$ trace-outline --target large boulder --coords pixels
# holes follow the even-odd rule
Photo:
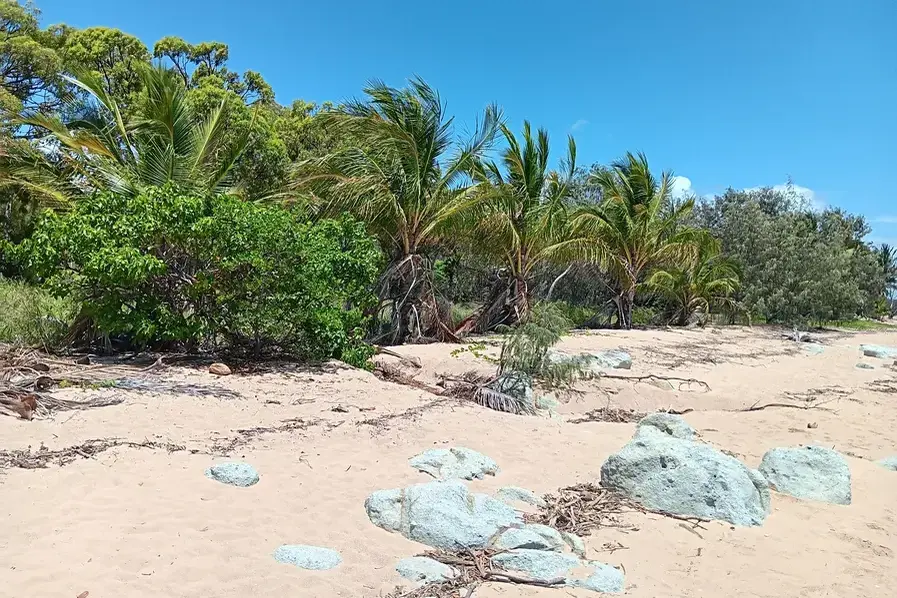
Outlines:
[[[687,516],[726,521],[736,525],[749,526],[762,525],[769,511],[769,490],[763,476],[747,467],[736,459],[706,444],[673,436],[653,426],[640,426],[634,438],[617,453],[610,456],[601,467],[601,484],[625,495],[650,509]]]
[[[546,582],[562,579],[566,586],[606,593],[621,593],[624,588],[624,574],[619,570],[606,564],[594,561],[582,561],[574,556],[561,553],[527,549],[520,549],[502,553],[493,557],[493,562],[509,571],[521,573],[535,580]]]
[[[488,546],[494,537],[503,529],[523,526],[523,521],[514,509],[503,502],[485,494],[471,493],[464,484],[458,481],[448,481],[413,485],[402,489],[379,490],[370,495],[364,504],[370,520],[376,525],[389,531],[400,533],[407,538],[436,548],[449,549],[483,548]]]
[[[841,454],[828,448],[816,446],[775,448],[765,453],[760,466],[760,471],[774,490],[799,498],[844,505],[851,504],[851,475],[847,462]]]
[[[879,465],[889,470],[897,472],[897,455],[893,456],[887,457],[875,462]]]
[[[861,344],[860,348],[864,356],[885,359],[890,359],[897,358],[897,348],[889,346],[876,345],[872,344]]]
[[[493,459],[469,448],[457,447],[446,449],[430,449],[410,459],[409,464],[417,470],[428,474],[439,480],[463,479],[467,480],[482,479],[487,475],[496,475],[499,471],[499,466]]]
[[[313,546],[303,545],[283,545],[276,549],[274,553],[274,558],[279,562],[296,566],[300,568],[312,570],[326,570],[334,568],[342,562],[342,558],[339,553],[331,549]]]
[[[238,462],[228,462],[211,466],[205,472],[206,477],[220,482],[226,484],[239,487],[248,487],[255,484],[260,480],[259,475],[255,468],[246,463]]]
[[[403,559],[397,564],[395,569],[401,577],[420,584],[435,583],[446,581],[451,579],[456,576],[457,572],[451,567],[443,563],[427,557],[416,556]]]

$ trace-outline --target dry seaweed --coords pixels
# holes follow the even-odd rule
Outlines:
[[[580,418],[569,420],[569,423],[578,424],[593,422],[620,423],[636,423],[645,417],[647,414],[628,409],[630,410],[608,407],[597,408],[584,414]]]
[[[143,448],[159,450],[165,450],[170,453],[187,450],[185,446],[168,443],[150,441],[138,442],[127,441],[119,438],[91,439],[81,444],[60,449],[51,450],[42,444],[34,452],[30,448],[22,450],[0,450],[0,469],[9,468],[36,469],[45,468],[52,464],[59,466],[64,466],[76,460],[93,458],[97,455],[110,449],[123,446],[131,448]],[[195,453],[200,451],[190,451]]]

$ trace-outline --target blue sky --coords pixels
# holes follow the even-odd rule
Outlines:
[[[580,163],[606,162],[629,150],[646,152],[652,167],[675,170],[681,187],[706,195],[726,189],[783,184],[788,175],[820,205],[836,205],[866,215],[874,227],[873,239],[897,243],[897,30],[897,0],[753,0],[749,2],[702,0],[583,1],[551,0],[423,2],[419,0],[316,2],[286,0],[37,0],[45,24],[62,21],[78,27],[101,25],[120,28],[143,39],[149,47],[163,35],[178,35],[192,42],[215,40],[229,43],[233,70],[256,69],[272,84],[282,104],[296,98],[335,101],[359,95],[363,83],[375,77],[397,86],[416,73],[438,88],[461,123],[470,123],[489,101],[499,102],[515,129],[526,118],[550,131],[559,158],[567,133],[576,135]]]

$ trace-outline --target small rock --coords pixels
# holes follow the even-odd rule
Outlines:
[[[566,576],[576,567],[580,564],[580,560],[574,556],[557,552],[528,549],[520,549],[501,553],[493,557],[493,561],[507,570],[521,572],[536,580],[547,581]]]
[[[760,472],[768,480],[771,487],[779,492],[799,498],[824,502],[847,505],[851,503],[851,475],[847,462],[841,454],[828,448],[816,446],[775,448],[765,453],[760,466]]]
[[[890,359],[897,358],[897,348],[888,346],[868,344],[863,344],[859,346],[864,356],[885,359]]]
[[[649,415],[640,420],[637,425],[637,431],[649,427],[660,431],[670,436],[681,439],[692,439],[696,436],[696,432],[685,420],[682,416],[663,412],[657,412]]]
[[[90,365],[91,363],[91,359],[89,355],[85,355],[75,360],[75,364],[82,365]]]
[[[36,371],[43,372],[49,372],[51,367],[47,364],[42,362],[36,362],[31,365],[31,368]]]
[[[624,589],[625,578],[623,572],[616,568],[601,562],[593,561],[586,561],[583,565],[592,566],[594,571],[586,577],[578,577],[569,576],[567,579],[567,585],[573,587],[591,590],[595,592],[606,593],[622,593]]]
[[[569,547],[573,553],[582,558],[585,558],[586,552],[585,542],[582,538],[575,534],[568,532],[561,531],[560,533],[562,538]]]
[[[436,583],[449,580],[455,577],[457,573],[453,568],[443,563],[427,557],[417,556],[403,559],[397,564],[395,569],[400,576],[411,581],[421,583],[419,584]]]
[[[524,522],[513,508],[491,496],[473,493],[460,481],[436,482],[417,484],[401,489],[380,490],[371,494],[365,502],[365,509],[372,523],[388,531],[397,532],[409,539],[437,548],[450,549],[485,548],[502,529],[523,526]]]
[[[586,589],[598,592],[619,593],[624,590],[624,577],[622,572],[606,564],[594,561],[581,561],[573,556],[561,553],[522,549],[498,554],[492,560],[507,570],[523,573],[533,579],[545,582],[564,577],[565,586]],[[574,575],[573,570],[581,567],[590,569],[583,575]]]
[[[500,471],[497,463],[489,457],[471,449],[462,447],[456,447],[448,449],[430,449],[410,459],[409,465],[421,472],[426,473],[441,481],[456,479],[463,479],[467,480],[482,479],[487,475],[495,475]]]
[[[814,429],[818,428],[818,423],[814,422],[811,422],[807,424],[807,428],[810,429]]]
[[[816,343],[811,342],[804,344],[804,348],[809,354],[814,355],[819,355],[824,353],[824,345]]]
[[[592,359],[599,367],[606,369],[631,369],[632,365],[632,356],[627,352],[619,349],[615,349],[590,354]]]
[[[876,463],[885,468],[889,470],[897,472],[897,455],[885,458],[878,461]]]
[[[274,555],[275,560],[281,563],[293,565],[303,569],[314,570],[328,570],[337,567],[342,561],[341,555],[336,551],[326,548],[304,545],[283,545],[275,550]]]
[[[518,549],[529,549],[551,551],[561,551],[566,544],[560,532],[548,526],[537,524],[527,524],[520,528],[512,528],[505,531],[495,540],[494,547],[507,550]]]
[[[673,391],[676,389],[670,381],[657,378],[651,378],[647,383],[659,389],[666,391]]]
[[[552,394],[548,394],[541,396],[536,399],[536,408],[542,410],[546,410],[551,411],[557,409],[560,403]]]
[[[232,373],[230,368],[226,364],[220,363],[214,363],[209,366],[209,373],[219,376],[226,376]]]
[[[876,368],[871,364],[863,362],[858,362],[855,367],[859,369],[869,370],[873,370]]]
[[[538,507],[542,507],[546,504],[544,500],[534,492],[524,488],[512,486],[508,486],[499,489],[496,493],[496,496],[505,502],[511,502],[518,501]]]
[[[255,469],[249,464],[238,462],[230,462],[214,465],[206,470],[205,475],[209,478],[227,484],[239,487],[248,487],[256,484],[259,480],[259,475]]]

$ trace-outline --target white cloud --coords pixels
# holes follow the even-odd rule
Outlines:
[[[680,198],[694,194],[694,190],[692,187],[692,183],[690,179],[686,177],[677,175],[671,178],[671,193],[673,197]]]
[[[897,216],[884,215],[886,216],[880,216],[876,217],[871,220],[872,223],[883,224],[897,224]]]
[[[579,119],[571,126],[571,130],[574,131],[580,130],[589,124],[589,121],[584,119]]]

